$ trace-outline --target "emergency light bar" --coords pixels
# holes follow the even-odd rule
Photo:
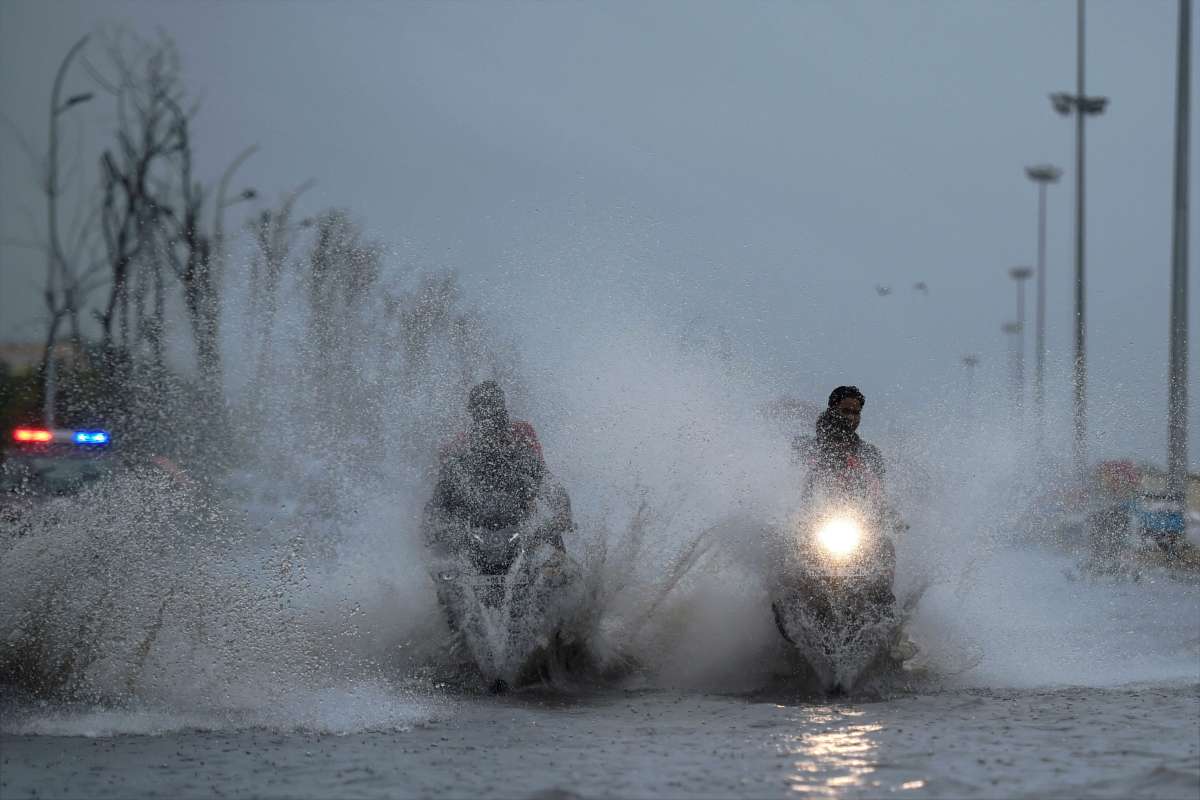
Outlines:
[[[17,443],[40,444],[46,444],[54,442],[63,443],[72,443],[77,445],[102,446],[111,443],[111,434],[103,430],[79,430],[57,429],[53,430],[36,428],[18,428],[13,431],[13,438]]]

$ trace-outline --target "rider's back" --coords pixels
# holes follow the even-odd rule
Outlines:
[[[528,516],[545,475],[545,468],[540,445],[532,425],[520,420],[511,422],[501,435],[493,436],[462,435],[443,453],[433,499],[433,507],[441,513],[461,520],[472,526],[496,529],[518,524]]]

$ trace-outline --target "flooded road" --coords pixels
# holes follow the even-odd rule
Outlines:
[[[1116,574],[1089,572],[1077,556],[1038,546],[911,546],[910,565],[935,564],[941,570],[922,595],[908,629],[921,650],[900,690],[834,701],[786,689],[772,676],[791,675],[763,590],[740,564],[715,559],[700,564],[650,616],[638,593],[621,581],[604,598],[594,641],[634,655],[638,668],[611,683],[488,696],[463,689],[439,658],[439,615],[419,560],[388,550],[384,521],[365,518],[362,539],[333,555],[285,551],[256,561],[252,545],[186,538],[158,517],[132,528],[113,520],[15,540],[0,560],[0,648],[13,676],[43,680],[42,700],[16,686],[0,689],[0,798],[259,797],[633,798],[720,797],[1084,797],[1197,799],[1200,785],[1200,580],[1155,568]]]
[[[452,698],[411,729],[334,735],[274,732],[260,729],[235,732],[181,731],[164,735],[107,735],[124,726],[154,724],[84,712],[37,720],[34,729],[58,736],[4,735],[0,792],[5,798],[44,797],[440,797],[564,798],[581,797],[1098,797],[1195,798],[1200,790],[1200,684],[1178,683],[1103,689],[986,690],[975,689],[904,695],[880,702],[808,703],[781,696],[732,697],[657,691],[617,691],[576,696],[552,696],[530,691],[503,698]]]

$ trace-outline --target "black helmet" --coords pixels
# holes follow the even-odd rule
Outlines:
[[[476,421],[489,420],[503,420],[507,415],[504,392],[496,381],[488,380],[475,385],[469,392],[467,407],[470,414]]]

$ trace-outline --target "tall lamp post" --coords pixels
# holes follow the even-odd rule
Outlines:
[[[1077,478],[1082,481],[1086,467],[1086,385],[1087,379],[1085,337],[1085,162],[1084,122],[1087,116],[1101,114],[1109,101],[1106,97],[1086,95],[1085,91],[1084,0],[1077,0],[1077,90],[1075,94],[1061,92],[1050,95],[1053,108],[1062,115],[1074,114],[1076,118],[1075,223],[1075,320],[1073,372],[1072,377],[1074,399],[1074,465]]]
[[[76,288],[70,280],[65,256],[60,241],[58,226],[58,201],[60,192],[58,168],[59,133],[58,124],[59,116],[71,108],[90,101],[94,95],[90,92],[82,93],[60,100],[64,80],[70,63],[85,45],[89,37],[85,35],[73,45],[60,64],[52,87],[49,120],[49,147],[45,188],[48,216],[48,258],[46,296],[53,303],[57,303],[56,297],[60,282],[65,295],[63,313],[74,308]],[[54,352],[60,313],[57,309],[51,308],[53,315],[43,357],[43,421],[47,428],[54,428],[57,382],[57,364]],[[78,337],[78,330],[73,330],[74,335]]]
[[[1168,485],[1170,493],[1186,510],[1187,450],[1188,428],[1188,330],[1187,321],[1189,169],[1191,0],[1180,0],[1177,78],[1172,260],[1172,284],[1168,397]]]
[[[974,354],[967,354],[962,357],[961,361],[966,369],[967,379],[967,390],[969,395],[973,395],[975,383],[974,379],[975,369],[979,363],[979,357]]]
[[[1034,403],[1036,408],[1037,426],[1037,440],[1039,451],[1043,448],[1045,421],[1045,404],[1044,381],[1046,347],[1045,338],[1045,295],[1046,273],[1045,260],[1046,238],[1046,197],[1048,184],[1057,182],[1061,175],[1061,170],[1054,165],[1044,164],[1027,167],[1025,171],[1028,178],[1038,185],[1038,235],[1036,272],[1037,276],[1037,293],[1035,317],[1035,362]]]
[[[224,172],[218,184],[215,203],[213,246],[213,259],[215,267],[214,282],[219,286],[223,280],[226,257],[224,235],[224,210],[237,203],[256,199],[258,192],[252,188],[245,188],[232,199],[226,199],[229,184],[238,168],[259,149],[256,144],[243,150],[229,165]]]
[[[1024,355],[1025,305],[1025,283],[1033,274],[1032,268],[1024,266],[1010,268],[1009,273],[1017,285],[1016,327],[1017,340],[1016,347],[1015,378],[1018,414],[1023,407],[1025,398]]]
[[[975,415],[975,409],[977,402],[975,384],[975,371],[979,363],[979,357],[974,354],[967,354],[961,357],[961,362],[965,368],[966,374],[966,391],[968,411],[966,416],[970,419],[973,419]]]
[[[1012,401],[1014,419],[1019,416],[1019,388],[1018,367],[1020,347],[1018,336],[1021,330],[1021,325],[1016,322],[1007,322],[1002,325],[1002,331],[1008,338],[1010,345],[1010,362],[1011,368],[1010,379],[1010,397]]]

